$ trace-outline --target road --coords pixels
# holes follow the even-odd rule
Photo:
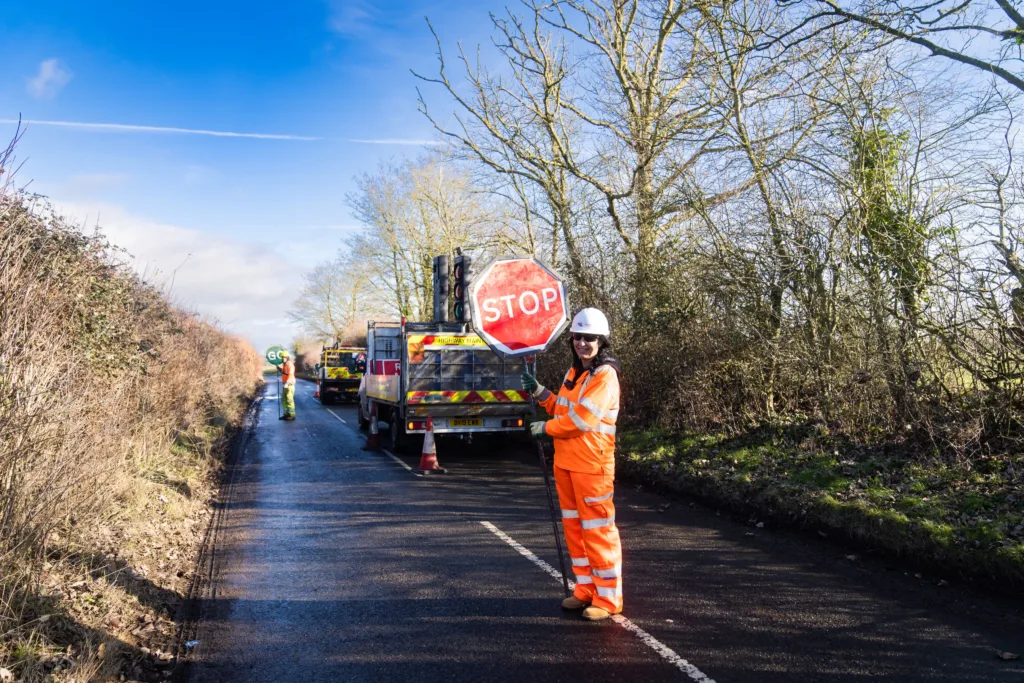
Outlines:
[[[204,604],[190,677],[192,681],[574,681],[714,681],[718,683],[899,681],[1024,682],[1024,663],[997,659],[995,650],[1024,653],[1024,618],[1020,604],[972,594],[968,588],[913,574],[872,558],[846,559],[852,551],[804,532],[759,530],[687,500],[666,499],[620,481],[616,490],[617,520],[624,543],[625,620],[590,623],[560,609],[561,584],[540,565],[558,566],[541,476],[531,449],[515,444],[502,448],[441,441],[437,455],[450,474],[418,478],[400,464],[415,465],[419,456],[365,452],[354,406],[319,406],[310,383],[301,382],[297,394],[297,421],[277,421],[276,385],[267,386],[255,430],[235,469],[216,544],[217,572],[213,593]]]

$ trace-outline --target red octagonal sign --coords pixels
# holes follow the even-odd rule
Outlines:
[[[568,309],[564,285],[551,269],[532,257],[509,257],[493,260],[473,279],[469,293],[473,327],[479,336],[496,352],[503,356],[519,356],[541,352],[561,333],[568,321]]]

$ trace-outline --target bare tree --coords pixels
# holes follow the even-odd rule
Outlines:
[[[305,276],[305,282],[288,315],[294,322],[299,323],[307,334],[316,340],[332,342],[338,339],[347,328],[367,311],[365,298],[368,292],[370,279],[367,272],[342,255],[335,259],[319,264]]]
[[[810,11],[797,29],[812,27],[815,31],[845,23],[854,22],[870,29],[888,40],[904,41],[923,48],[931,54],[989,73],[1024,92],[1024,14],[1015,0],[927,0],[920,2],[905,0],[860,0],[853,2],[842,0],[781,0],[781,4],[807,7]],[[800,32],[795,30],[782,36],[787,41]]]
[[[452,162],[441,158],[429,158],[420,161],[381,165],[376,174],[363,176],[357,180],[358,190],[346,199],[365,229],[348,241],[349,257],[364,264],[373,275],[367,279],[380,309],[413,319],[428,319],[432,311],[432,258],[440,254],[454,254],[457,247],[485,256],[500,240],[500,226],[493,218],[485,196],[474,188],[468,174]]]
[[[448,127],[430,113],[421,95],[421,108],[439,130],[499,173],[520,175],[542,186],[558,218],[554,221],[566,247],[571,273],[584,290],[595,289],[576,236],[571,180],[585,184],[603,203],[613,232],[631,267],[631,316],[636,327],[655,318],[658,307],[657,292],[665,283],[659,260],[659,243],[672,229],[698,214],[696,206],[709,207],[735,196],[752,185],[751,177],[740,178],[713,193],[704,193],[702,160],[720,150],[722,122],[711,116],[716,104],[700,88],[699,74],[715,57],[706,47],[706,16],[695,6],[674,2],[558,0],[544,4],[525,2],[527,19],[509,12],[506,18],[491,17],[497,32],[496,44],[512,75],[510,79],[491,75],[459,50],[470,94],[451,81],[439,40],[439,75],[419,78],[443,86],[457,103],[456,127]]]
[[[786,24],[788,17],[771,3],[741,0],[724,2],[704,10],[709,48],[715,56],[705,82],[707,90],[715,94],[717,118],[723,122],[723,135],[747,166],[744,176],[752,178],[761,214],[766,231],[762,253],[767,265],[767,316],[757,316],[767,324],[758,330],[768,349],[764,373],[765,409],[770,416],[775,414],[775,400],[786,291],[797,286],[803,272],[801,263],[810,253],[795,231],[799,223],[785,215],[786,197],[791,196],[795,166],[807,157],[822,124],[835,109],[825,98],[840,60],[846,57],[847,43],[834,34],[803,42],[798,46],[786,48],[763,40]]]

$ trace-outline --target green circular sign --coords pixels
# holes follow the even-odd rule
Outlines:
[[[270,363],[276,366],[282,365],[284,361],[281,356],[286,350],[282,345],[275,345],[267,349],[266,354],[266,360]]]

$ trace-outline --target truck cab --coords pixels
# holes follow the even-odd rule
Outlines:
[[[317,383],[321,403],[325,404],[337,401],[356,401],[361,380],[366,370],[366,349],[361,347],[335,347],[323,347],[320,362],[317,367]]]

